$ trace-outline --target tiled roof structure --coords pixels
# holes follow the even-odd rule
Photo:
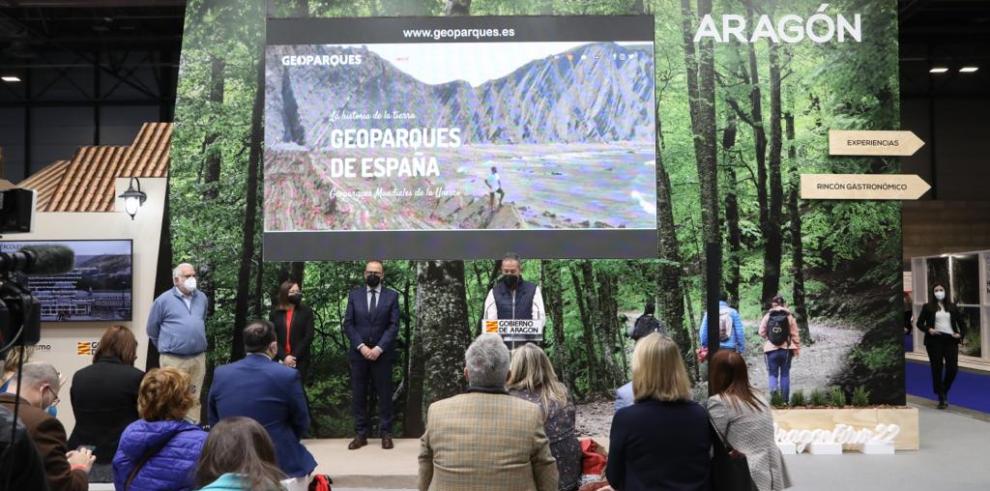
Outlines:
[[[19,186],[36,190],[36,210],[48,212],[113,212],[115,195],[115,179],[119,177],[167,177],[170,141],[172,132],[172,123],[145,123],[130,146],[91,146],[81,147],[71,160],[54,162],[20,183]]]

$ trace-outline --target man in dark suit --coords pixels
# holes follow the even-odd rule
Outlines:
[[[208,400],[208,420],[210,425],[214,425],[221,419],[236,416],[248,417],[256,420],[266,428],[275,446],[277,461],[282,471],[292,479],[299,481],[299,487],[303,489],[317,464],[313,457],[299,441],[309,428],[310,420],[298,371],[271,361],[278,350],[274,328],[270,322],[263,320],[252,321],[244,330],[243,336],[246,355],[244,359],[216,368]]]
[[[350,291],[343,323],[343,328],[350,341],[349,362],[351,368],[352,412],[355,422],[356,436],[347,447],[352,450],[366,446],[369,427],[367,412],[369,382],[373,381],[378,399],[382,448],[387,449],[394,448],[391,436],[392,414],[392,385],[391,374],[394,357],[394,347],[398,332],[399,306],[398,292],[382,286],[383,266],[380,261],[373,260],[367,263],[364,271],[365,285]]]

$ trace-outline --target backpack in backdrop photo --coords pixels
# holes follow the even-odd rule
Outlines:
[[[732,337],[734,330],[734,324],[732,318],[732,308],[721,308],[719,311],[719,338],[720,342],[726,342]]]
[[[788,343],[790,336],[790,312],[782,308],[777,310],[772,310],[768,313],[767,330],[768,340],[775,346],[781,347]]]

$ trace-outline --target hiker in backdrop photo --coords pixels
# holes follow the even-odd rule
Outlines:
[[[790,386],[789,375],[792,360],[800,354],[800,338],[796,319],[786,307],[786,300],[778,294],[771,299],[771,307],[760,322],[759,335],[765,340],[763,348],[769,377],[769,387],[770,395],[777,391],[785,402],[789,401]]]
[[[722,291],[719,297],[719,317],[718,321],[719,349],[726,349],[735,351],[741,354],[745,349],[745,335],[741,318],[737,310],[728,304],[728,292]],[[700,362],[706,361],[708,354],[707,347],[708,343],[707,312],[703,317],[700,327],[698,357]]]
[[[645,305],[643,314],[636,319],[634,323],[629,329],[628,335],[635,340],[653,332],[657,332],[667,337],[667,332],[665,327],[655,316],[655,302],[650,298]],[[641,333],[637,337],[635,333]]]

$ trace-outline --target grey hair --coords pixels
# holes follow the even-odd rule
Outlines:
[[[468,381],[471,386],[486,388],[503,388],[508,377],[510,366],[510,354],[508,349],[500,336],[493,333],[484,333],[477,337],[468,348],[465,355],[465,359]]]
[[[36,387],[44,383],[56,388],[60,388],[60,380],[59,373],[51,363],[43,361],[37,361],[23,364],[20,375],[22,387]],[[18,380],[15,375],[14,381]]]
[[[195,268],[192,264],[184,262],[179,264],[173,269],[172,274],[172,278],[174,279],[179,277],[180,275],[180,269],[181,269],[185,266],[187,266],[192,269],[195,270]]]

